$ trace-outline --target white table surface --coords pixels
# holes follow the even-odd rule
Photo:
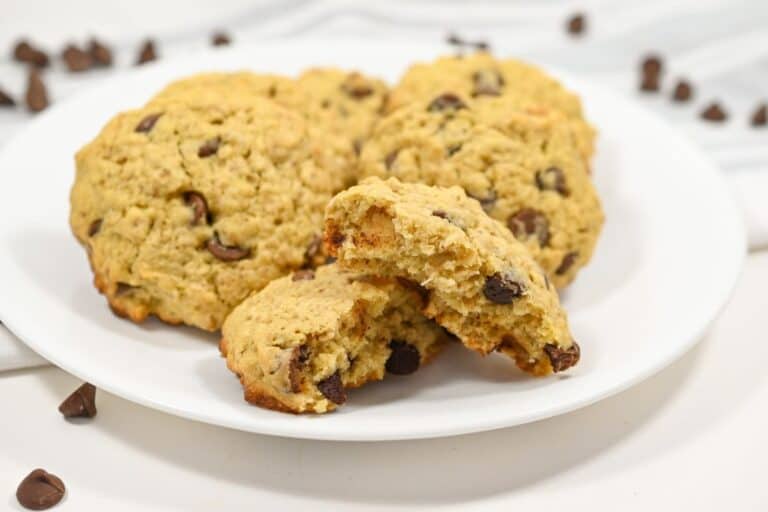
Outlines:
[[[768,373],[765,369],[768,353],[765,287],[768,282],[768,253],[751,254],[732,301],[699,346],[660,373],[628,391],[580,411],[525,426],[481,434],[433,440],[384,443],[343,443],[291,440],[238,432],[183,420],[142,407],[102,392],[97,395],[99,414],[91,423],[71,424],[62,419],[56,407],[80,382],[56,368],[0,373],[0,402],[4,412],[0,427],[0,506],[17,507],[13,493],[19,480],[38,465],[60,476],[68,487],[67,497],[57,510],[92,511],[238,510],[244,506],[258,510],[377,510],[391,508],[429,510],[436,508],[559,511],[652,511],[675,510],[758,512],[768,510],[768,441]]]
[[[768,381],[766,377],[768,252],[752,252],[731,303],[699,346],[663,372],[622,394],[566,416],[496,432],[436,440],[370,444],[299,441],[229,431],[172,417],[99,392],[99,416],[86,424],[68,424],[56,411],[59,402],[80,383],[63,371],[50,367],[0,373],[0,509],[19,510],[14,495],[18,482],[35,466],[61,475],[68,487],[67,497],[55,511],[224,510],[247,507],[259,510],[497,509],[502,510],[640,511],[661,510],[758,512],[768,510]],[[453,29],[468,37],[488,37],[501,50],[584,74],[632,94],[692,136],[723,168],[744,203],[749,226],[765,227],[768,209],[760,206],[768,195],[766,133],[745,129],[743,120],[757,101],[765,99],[768,5],[762,0],[575,0],[480,2],[463,11],[435,0],[403,3],[397,13],[380,3],[345,0],[228,0],[216,2],[193,0],[116,2],[87,0],[7,0],[0,18],[0,50],[21,35],[29,35],[50,49],[60,48],[67,39],[97,34],[115,46],[118,68],[129,68],[141,37],[156,36],[163,59],[205,47],[214,28],[226,28],[238,42],[278,36],[345,36],[435,40]],[[673,77],[684,73],[699,86],[695,105],[673,106],[663,96],[643,97],[635,92],[635,64],[642,53],[656,49],[666,55]],[[60,66],[46,73],[54,102],[73,93],[105,74],[68,75]],[[724,127],[701,124],[694,115],[704,103],[715,96],[724,100],[736,117]],[[588,12],[589,36],[577,44],[561,32],[564,17],[579,8]],[[0,58],[0,84],[16,96],[23,90],[24,71],[4,56]],[[32,117],[20,110],[0,115],[0,139],[5,140]],[[13,356],[30,357],[11,343],[4,343]]]

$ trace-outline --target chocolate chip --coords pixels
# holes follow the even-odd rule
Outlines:
[[[481,70],[474,73],[472,79],[474,84],[474,88],[472,94],[473,97],[481,96],[485,95],[496,96],[500,95],[501,90],[505,83],[502,75],[497,70]]]
[[[300,345],[292,350],[289,369],[289,378],[292,392],[297,393],[301,391],[301,369],[309,359],[310,355],[310,348],[306,345]]]
[[[571,16],[567,21],[567,30],[569,34],[575,35],[579,35],[583,34],[586,29],[586,19],[585,15],[581,13],[578,13]]]
[[[68,44],[64,49],[61,56],[70,72],[81,72],[90,69],[92,65],[92,58],[90,54],[76,46],[72,44]]]
[[[23,507],[33,510],[44,510],[52,507],[59,503],[65,494],[65,486],[60,478],[42,469],[35,469],[21,481],[17,489],[16,496],[18,501]]]
[[[126,294],[137,288],[138,287],[122,282],[118,282],[117,285],[115,293],[116,296],[121,296]]]
[[[645,92],[654,92],[658,91],[660,87],[659,82],[659,75],[655,74],[645,74],[641,80],[640,89]]]
[[[457,110],[467,108],[466,104],[455,94],[451,93],[444,93],[432,100],[426,109],[430,112],[439,112],[449,110]]]
[[[135,128],[135,132],[142,133],[147,133],[151,131],[157,121],[163,114],[161,113],[154,113],[149,115],[148,115],[139,122]]]
[[[39,68],[47,67],[50,61],[46,53],[34,46],[26,40],[21,40],[14,46],[13,56],[16,61],[27,63]]]
[[[420,298],[422,303],[422,307],[425,307],[429,304],[430,294],[429,290],[417,282],[401,277],[396,277],[398,283],[404,287],[417,293]]]
[[[641,66],[642,73],[645,75],[658,75],[662,72],[663,68],[663,63],[661,57],[657,55],[647,55],[643,60]]]
[[[674,89],[672,97],[674,101],[683,102],[689,101],[692,96],[693,92],[692,87],[690,83],[684,80],[679,80]]]
[[[208,209],[207,202],[203,195],[194,191],[191,191],[184,193],[183,197],[186,204],[192,208],[193,216],[190,224],[194,226],[198,224],[201,219],[207,219],[208,215]]]
[[[462,144],[457,144],[449,146],[446,150],[446,157],[449,158],[462,149]]]
[[[449,44],[457,46],[462,46],[466,44],[464,40],[461,37],[454,33],[450,33],[446,38],[446,42]]]
[[[220,31],[213,34],[211,42],[213,46],[225,46],[231,44],[231,39],[229,35],[225,33]]]
[[[768,106],[765,104],[761,104],[757,108],[752,115],[751,120],[752,126],[765,126],[768,122]]]
[[[220,137],[216,137],[206,141],[199,147],[198,152],[198,158],[205,158],[216,154],[219,148],[221,141]]]
[[[136,62],[136,65],[141,65],[148,62],[156,60],[158,58],[155,47],[154,41],[150,39],[145,40],[140,48]]]
[[[292,281],[312,280],[315,278],[315,274],[314,270],[310,269],[303,269],[295,272],[292,276]]]
[[[92,59],[94,65],[101,67],[108,67],[112,65],[113,59],[111,49],[96,39],[91,39],[88,49],[88,52]]]
[[[484,196],[478,196],[471,194],[467,191],[467,196],[474,199],[478,201],[485,212],[488,213],[493,209],[497,200],[497,195],[495,190],[491,190]]]
[[[432,214],[433,216],[441,218],[447,220],[449,218],[447,212],[446,212],[442,210],[436,210],[432,212]]]
[[[338,259],[332,256],[327,256],[325,260],[325,263],[326,265],[335,263],[337,260]]]
[[[237,261],[246,258],[250,255],[250,249],[236,246],[227,246],[222,244],[220,240],[217,232],[214,232],[214,237],[207,241],[206,248],[213,256],[222,261],[228,262]]]
[[[47,108],[49,104],[47,90],[42,80],[40,73],[37,69],[33,68],[29,71],[26,101],[28,109],[32,112],[39,112]]]
[[[553,166],[541,171],[537,171],[536,176],[536,181],[537,185],[540,190],[553,190],[564,196],[568,196],[569,192],[564,173],[560,168]]]
[[[340,232],[334,230],[328,238],[331,246],[336,248],[340,247],[345,240],[346,236]]]
[[[391,351],[390,355],[385,364],[385,368],[388,373],[396,375],[407,375],[415,372],[419,367],[421,358],[418,350],[414,345],[402,340],[393,340],[388,344]]]
[[[1,89],[0,90],[0,107],[10,107],[15,106],[16,103],[10,95]]]
[[[514,299],[520,297],[526,289],[522,283],[511,271],[501,273],[496,273],[486,278],[483,290],[485,297],[492,302],[499,304],[508,304],[512,303]]]
[[[90,223],[88,231],[88,236],[91,237],[99,233],[100,230],[103,222],[103,219],[97,219],[93,221]]]
[[[60,404],[59,410],[65,418],[83,417],[90,418],[94,417],[97,413],[95,401],[96,388],[91,383],[84,383]]]
[[[562,275],[566,273],[573,265],[577,259],[579,254],[577,251],[573,251],[566,254],[563,258],[560,264],[555,271],[555,275]]]
[[[400,150],[395,150],[386,155],[384,162],[387,170],[391,170],[391,169],[397,158],[399,151]]]
[[[359,73],[350,73],[341,85],[341,89],[351,98],[359,100],[369,96],[374,93],[374,89],[371,83]]]
[[[727,120],[727,114],[717,102],[713,102],[713,103],[703,110],[700,115],[702,119],[709,121],[716,122],[721,122]]]
[[[356,156],[360,156],[364,142],[362,138],[356,138],[352,141],[353,149],[353,150]]]
[[[325,379],[317,383],[317,387],[324,396],[332,402],[338,405],[343,404],[347,399],[340,374],[337,370],[337,372]]]
[[[580,347],[576,342],[572,342],[572,345],[568,348],[564,350],[553,344],[547,344],[544,346],[544,350],[549,358],[551,363],[552,368],[555,373],[563,371],[577,364],[580,358]]]
[[[490,45],[487,41],[483,41],[482,40],[478,41],[475,41],[472,45],[476,50],[481,51],[487,51],[490,49]]]
[[[546,246],[549,240],[549,223],[544,214],[539,211],[532,208],[523,208],[508,218],[507,225],[510,230],[517,239],[521,241],[525,241],[531,237],[535,236],[540,246]]]

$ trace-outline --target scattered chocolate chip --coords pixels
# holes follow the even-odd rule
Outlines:
[[[11,96],[1,89],[0,90],[0,107],[11,107],[15,106],[15,102]]]
[[[482,70],[474,73],[472,78],[474,86],[472,95],[474,97],[486,95],[493,96],[500,96],[501,90],[505,83],[503,76],[496,70]]]
[[[721,122],[727,120],[727,114],[717,102],[713,102],[713,103],[703,110],[700,115],[702,119],[709,121],[716,122]]]
[[[70,72],[81,72],[90,69],[93,63],[91,55],[75,45],[69,43],[62,52],[61,57]]]
[[[450,33],[446,38],[446,42],[449,44],[457,46],[462,46],[466,44],[464,40],[461,37],[454,33]]]
[[[567,21],[567,30],[569,34],[575,35],[579,35],[583,34],[586,29],[586,19],[585,15],[581,13],[578,13],[571,16]]]
[[[91,383],[84,383],[60,404],[59,409],[62,415],[66,418],[82,417],[91,418],[97,414],[97,410],[95,400],[96,389]]]
[[[545,215],[539,211],[532,208],[523,208],[508,218],[507,225],[510,230],[517,239],[521,241],[525,241],[531,237],[535,236],[540,246],[545,247],[549,240],[549,223]]]
[[[103,222],[103,219],[97,219],[95,220],[90,223],[88,231],[88,236],[90,237],[94,236],[99,233],[100,230]]]
[[[683,102],[689,101],[692,96],[693,92],[692,87],[690,83],[686,81],[681,79],[679,80],[674,89],[672,97],[674,101]]]
[[[231,44],[231,39],[229,35],[225,33],[220,31],[213,34],[211,42],[213,46],[225,46]]]
[[[17,489],[16,496],[18,501],[23,507],[33,510],[44,510],[52,507],[59,503],[65,494],[65,486],[60,478],[42,469],[35,469],[21,481]]]
[[[207,249],[213,256],[222,261],[229,262],[244,259],[250,255],[250,249],[236,246],[227,246],[222,244],[220,240],[217,232],[214,232],[214,236],[207,242],[206,247]]]
[[[474,199],[478,201],[485,212],[488,213],[493,209],[497,200],[497,195],[495,190],[490,190],[487,195],[483,196],[478,196],[471,194],[467,192],[467,196]]]
[[[523,283],[518,280],[512,272],[503,272],[494,274],[486,278],[483,290],[485,297],[492,302],[499,304],[510,304],[516,298],[521,296],[525,290]]]
[[[29,70],[28,83],[26,94],[26,101],[28,109],[32,112],[39,112],[47,108],[49,104],[47,90],[39,72],[36,68],[32,68]]]
[[[361,74],[354,72],[349,74],[340,87],[349,97],[356,99],[362,99],[369,96],[374,93],[373,85]]]
[[[157,53],[155,47],[154,41],[150,39],[146,39],[140,48],[136,62],[136,65],[141,65],[148,62],[156,60],[158,58]]]
[[[754,112],[751,117],[751,122],[752,126],[765,126],[768,122],[768,106],[765,104],[761,104]]]
[[[310,353],[310,348],[306,345],[301,345],[293,349],[291,356],[289,370],[289,378],[292,392],[297,393],[301,391],[301,375],[300,373],[302,368],[309,359]]]
[[[216,154],[219,148],[221,141],[220,137],[216,137],[206,141],[199,147],[198,152],[198,158],[205,158]]]
[[[645,74],[641,80],[640,89],[645,92],[654,92],[658,91],[660,87],[659,80],[659,75],[653,74]]]
[[[15,46],[13,52],[13,56],[16,61],[27,63],[40,68],[47,67],[50,61],[46,53],[34,46],[26,40],[21,40]]]
[[[432,212],[432,214],[433,216],[448,220],[448,213],[443,210],[436,210]]]
[[[397,158],[399,151],[400,150],[395,150],[391,152],[385,157],[384,163],[387,170],[391,170],[391,169]]]
[[[107,46],[96,39],[92,39],[89,43],[88,52],[92,59],[94,65],[101,67],[108,67],[112,65],[113,59],[111,49]]]
[[[208,215],[208,209],[207,202],[203,195],[194,191],[189,191],[184,193],[183,197],[186,204],[192,208],[193,214],[190,224],[194,226],[198,224],[201,219],[207,219]]]
[[[292,281],[312,280],[315,278],[315,274],[314,270],[310,269],[303,269],[295,272],[292,276]]]
[[[325,379],[317,383],[317,387],[324,396],[332,402],[338,405],[343,404],[347,398],[341,379],[340,373],[338,371],[326,379]]]
[[[564,350],[553,344],[547,344],[544,346],[544,350],[549,358],[551,363],[552,368],[555,373],[563,371],[577,364],[580,358],[580,346],[574,341],[570,347]]]
[[[555,271],[555,275],[562,275],[566,273],[570,269],[577,259],[579,254],[577,251],[573,251],[566,254],[560,264]]]
[[[663,68],[663,63],[661,57],[657,55],[647,55],[643,60],[641,66],[642,73],[645,75],[658,75],[662,72]]]
[[[150,132],[156,123],[158,119],[162,116],[162,113],[155,113],[148,115],[139,122],[135,128],[135,132],[142,133],[146,133]]]
[[[428,105],[427,110],[430,112],[439,112],[449,110],[457,110],[467,108],[466,104],[455,94],[451,93],[444,93],[437,97]]]
[[[544,170],[537,171],[536,176],[536,181],[537,185],[540,190],[553,190],[564,196],[568,196],[569,192],[564,173],[560,168],[552,166]]]
[[[390,355],[385,364],[385,368],[388,373],[398,375],[407,375],[415,372],[419,367],[421,358],[418,349],[413,345],[405,341],[399,340],[393,340],[388,344],[391,351]]]

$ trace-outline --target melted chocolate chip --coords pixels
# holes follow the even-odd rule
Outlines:
[[[576,261],[578,257],[579,253],[577,251],[573,251],[566,254],[560,264],[555,271],[555,275],[562,275],[568,272],[568,271],[573,265]]]
[[[65,418],[83,417],[92,418],[97,414],[97,410],[95,400],[96,389],[91,383],[86,383],[82,385],[61,403],[58,409]]]
[[[94,236],[99,233],[100,230],[103,222],[103,219],[97,219],[95,220],[90,223],[88,231],[88,236],[90,237]]]
[[[32,112],[39,112],[45,109],[49,104],[47,89],[38,70],[35,67],[29,70],[28,83],[26,95],[26,101],[28,109]]]
[[[388,344],[391,351],[390,355],[385,364],[385,368],[388,373],[398,375],[407,375],[416,371],[419,367],[421,359],[419,351],[414,345],[402,340],[393,340]]]
[[[474,87],[472,94],[474,97],[487,95],[488,96],[497,96],[501,94],[501,90],[505,83],[503,76],[497,70],[482,70],[474,73],[472,79],[473,79]]]
[[[146,133],[150,132],[156,123],[158,119],[162,116],[162,113],[153,113],[143,118],[137,125],[134,131],[138,133]]]
[[[185,192],[183,197],[185,202],[193,211],[193,215],[190,224],[194,226],[200,223],[201,219],[207,219],[208,215],[208,209],[207,202],[203,195],[194,191]]]
[[[492,302],[499,304],[508,304],[512,303],[514,299],[521,296],[525,291],[525,285],[511,272],[507,271],[502,273],[496,273],[486,278],[483,290],[485,297]]]
[[[574,341],[571,346],[564,350],[553,344],[547,344],[544,346],[544,350],[550,360],[552,368],[555,373],[563,371],[577,364],[580,358],[580,346]]]
[[[206,141],[202,144],[200,146],[198,150],[198,158],[205,158],[216,154],[219,148],[221,141],[220,137],[216,137]]]
[[[36,469],[24,478],[17,488],[16,495],[18,501],[23,507],[33,510],[44,510],[52,507],[59,503],[66,492],[64,484],[60,478],[42,469]]]
[[[301,370],[309,359],[310,355],[310,348],[306,345],[300,345],[292,350],[289,369],[289,379],[292,392],[297,393],[301,391]]]
[[[250,255],[250,249],[236,246],[227,246],[222,244],[216,231],[213,238],[208,241],[206,245],[207,250],[216,258],[222,261],[228,262],[237,261],[246,258]]]
[[[317,383],[317,386],[320,391],[327,399],[336,404],[339,405],[343,404],[347,399],[345,390],[342,383],[340,374],[337,370],[337,372],[325,379]]]
[[[426,109],[430,112],[440,112],[449,110],[453,111],[467,108],[466,104],[462,101],[460,97],[452,93],[444,93],[432,100]]]
[[[523,208],[508,218],[507,225],[510,230],[517,239],[521,241],[525,241],[532,237],[536,238],[540,246],[544,247],[548,244],[549,238],[549,223],[544,214],[539,211],[532,208]]]
[[[374,89],[371,83],[358,73],[350,73],[342,84],[341,89],[345,94],[354,99],[359,100],[369,96],[374,93]]]
[[[536,176],[536,181],[537,185],[540,190],[552,190],[557,192],[563,196],[569,196],[569,191],[566,182],[565,175],[562,169],[553,166],[541,171],[537,171]]]
[[[303,269],[295,272],[292,276],[292,281],[312,280],[315,278],[315,274],[314,270],[310,269]]]

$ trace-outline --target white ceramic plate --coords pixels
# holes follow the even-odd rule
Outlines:
[[[174,328],[152,320],[140,326],[115,318],[92,285],[86,257],[68,229],[68,192],[73,179],[73,155],[116,111],[140,105],[169,80],[200,70],[252,69],[293,74],[311,65],[352,66],[394,81],[410,60],[433,58],[445,48],[428,46],[310,41],[264,44],[210,52],[184,61],[169,61],[125,74],[47,111],[6,146],[0,157],[0,262],[1,281],[0,318],[26,343],[52,362],[103,389],[139,403],[188,418],[248,431],[295,437],[341,440],[386,440],[443,436],[505,427],[564,413],[621,391],[664,367],[692,346],[725,303],[734,284],[746,250],[742,221],[712,163],[668,125],[618,96],[575,77],[562,76],[566,83],[582,95],[589,115],[600,130],[599,148],[593,168],[594,179],[604,200],[607,222],[593,261],[564,296],[575,336],[584,350],[581,364],[564,376],[530,379],[499,355],[482,358],[457,346],[411,377],[392,377],[351,392],[348,404],[337,413],[317,417],[280,414],[245,404],[239,385],[217,354],[216,337],[187,328]]]

